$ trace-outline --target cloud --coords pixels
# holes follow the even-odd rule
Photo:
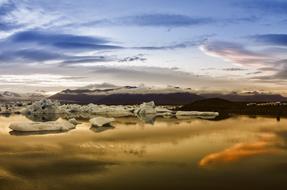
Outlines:
[[[213,42],[207,42],[202,45],[200,49],[207,54],[215,57],[219,57],[223,59],[232,63],[238,64],[242,66],[254,67],[258,71],[246,73],[246,75],[256,75],[258,76],[253,76],[249,79],[254,79],[258,82],[273,82],[279,84],[278,82],[286,82],[287,74],[286,59],[282,59],[281,56],[276,56],[276,52],[262,53],[264,52],[252,51],[247,49],[242,45],[235,43],[217,41]],[[277,39],[279,41],[276,36],[274,40],[274,38],[269,36],[265,39],[265,35],[258,37],[269,41],[267,43],[277,43]],[[284,44],[284,39],[283,41],[278,43]]]
[[[157,46],[146,46],[138,47],[134,47],[134,49],[145,50],[167,50],[182,49],[198,46],[200,44],[207,39],[200,39],[198,40],[186,42],[177,43],[169,45]]]
[[[41,63],[49,61],[60,63],[66,65],[69,63],[73,64],[83,62],[101,62],[114,61],[114,59],[109,56],[99,55],[94,55],[95,52],[119,49],[123,48],[115,45],[110,45],[112,42],[104,37],[85,36],[69,34],[64,34],[52,32],[46,32],[38,30],[30,30],[28,31],[24,31],[18,32],[12,35],[5,39],[2,39],[0,45],[1,52],[0,53],[0,63],[5,64],[14,64],[21,63],[25,64],[36,63]]]
[[[60,66],[63,67],[71,67],[75,66],[80,65],[80,66],[87,63],[91,63],[91,64],[95,63],[99,63],[110,62],[116,61],[118,60],[114,57],[110,56],[73,56],[68,59],[64,60],[65,61],[60,62]]]
[[[148,59],[142,56],[144,55],[140,54],[139,55],[127,57],[121,59],[120,58],[118,62],[133,62],[137,61],[144,62]]]
[[[6,18],[10,13],[16,9],[16,8],[15,4],[10,1],[5,1],[1,3],[0,4],[0,32],[1,30],[3,31],[10,30],[18,27],[18,25],[16,25],[11,22],[7,20],[6,19]]]
[[[25,49],[23,50],[9,51],[1,52],[0,55],[0,63],[19,62],[40,61],[45,61],[52,60],[63,59],[67,57],[67,56],[61,54],[49,52],[41,50]]]
[[[197,25],[206,24],[214,22],[213,19],[209,18],[200,18],[177,14],[145,14],[143,15],[131,16],[119,18],[118,21],[128,25],[150,26],[173,27],[179,27]]]
[[[266,81],[272,82],[273,81],[287,82],[287,65],[286,67],[285,65],[280,67],[275,70],[272,71],[274,71],[273,74],[258,76],[252,78],[254,79]]]
[[[261,53],[255,52],[247,49],[243,46],[240,44],[228,42],[220,41],[214,41],[212,42],[206,42],[202,45],[200,46],[200,50],[201,50],[205,53],[211,56],[223,58],[225,60],[243,66],[261,66],[265,64],[270,61],[270,57],[269,57]]]
[[[159,27],[185,27],[197,25],[207,24],[215,22],[212,18],[200,17],[193,17],[185,15],[179,14],[168,14],[161,13],[157,14],[147,14],[128,16],[111,19],[106,19],[89,22],[84,24],[84,25],[88,26],[95,25],[117,25],[134,26],[138,26]]]
[[[15,43],[34,43],[40,45],[46,46],[50,46],[62,49],[85,49],[83,50],[90,49],[94,50],[109,49],[114,49],[121,48],[118,46],[110,45],[106,44],[111,42],[110,41],[104,38],[100,37],[96,37],[84,36],[69,34],[61,34],[51,33],[34,30],[29,30],[31,31],[26,31],[17,33],[9,38],[8,41]]]
[[[0,2],[0,31],[4,32],[2,36],[12,35],[13,33],[25,30],[38,28],[45,29],[62,25],[66,23],[68,19],[63,19],[62,15],[56,12],[50,11],[43,9],[39,6],[34,6],[33,3],[23,0],[8,0]]]
[[[265,14],[271,13],[274,14],[287,14],[286,9],[287,11],[287,3],[286,1],[274,0],[251,0],[253,1],[248,1],[236,2],[236,5],[238,5],[246,9],[256,10],[261,12]]]
[[[5,64],[14,64],[23,63],[21,64],[30,63],[43,63],[47,62],[52,61],[56,64],[57,63],[61,66],[65,66],[83,63],[96,63],[94,62],[101,63],[106,62],[117,61],[118,60],[113,57],[109,56],[82,56],[72,55],[61,53],[52,52],[43,50],[31,49],[22,49],[24,50],[8,51],[0,53],[0,63]]]
[[[170,85],[185,87],[191,87],[195,89],[200,89],[202,90],[206,88],[211,91],[221,89],[230,91],[230,85],[235,85],[238,89],[243,87],[241,86],[246,86],[240,83],[243,81],[234,81],[226,78],[222,79],[223,78],[210,77],[206,75],[199,75],[187,72],[182,71],[174,68],[141,66],[104,66],[99,65],[89,69],[92,75],[97,76],[97,79],[102,81],[111,82],[121,85],[125,85],[128,80],[130,85],[136,85],[144,83],[144,84],[165,86]],[[246,85],[249,86],[249,84]]]
[[[251,38],[258,42],[269,45],[282,46],[287,46],[287,34],[260,34],[262,35],[257,35],[251,36]]]
[[[228,18],[222,18],[200,17],[192,16],[181,14],[156,13],[155,13],[150,14],[144,14],[127,16],[121,17],[111,18],[107,18],[99,20],[92,21],[80,24],[80,26],[88,27],[93,26],[127,26],[150,27],[165,27],[170,28],[187,27],[204,25],[211,24],[237,24],[245,22],[255,22],[259,20],[259,18],[255,16],[240,17]],[[68,27],[74,26],[74,24],[69,24],[65,26]]]
[[[2,51],[0,53],[0,63],[12,64],[23,63],[41,63],[49,61],[53,61],[54,63],[58,63],[62,66],[72,65],[84,63],[114,62],[123,62],[146,61],[147,59],[140,54],[136,56],[129,56],[122,58],[117,58],[116,56],[98,55],[94,55],[95,52],[104,51],[131,49],[132,50],[164,50],[186,48],[195,46],[201,43],[205,39],[200,39],[196,41],[184,42],[172,45],[156,46],[126,47],[114,45],[112,41],[106,38],[97,36],[89,36],[69,34],[62,33],[48,32],[37,30],[29,30],[15,33],[7,38],[1,40],[0,47]]]
[[[81,80],[86,78],[82,77],[84,76],[69,76],[65,75],[47,74],[39,74],[15,75],[3,74],[5,75],[0,75],[0,85],[6,85],[15,86],[16,85],[35,86],[49,87],[58,86],[71,87],[85,85],[89,84],[89,82],[85,82]]]
[[[244,71],[248,69],[241,68],[233,67],[231,68],[227,68],[221,69],[224,71]]]
[[[262,74],[264,72],[260,71],[254,71],[256,72],[252,72],[245,74],[248,75],[253,75]]]

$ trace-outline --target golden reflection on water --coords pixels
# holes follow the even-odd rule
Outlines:
[[[93,189],[97,188],[106,189],[138,189],[163,188],[168,189],[189,188],[212,189],[216,186],[223,188],[236,187],[240,189],[245,184],[241,181],[248,182],[253,179],[253,183],[248,185],[254,189],[262,187],[274,187],[279,185],[278,181],[287,179],[287,156],[286,152],[287,122],[284,118],[278,123],[275,118],[271,118],[239,116],[219,121],[211,121],[195,119],[185,120],[168,119],[158,118],[154,124],[146,124],[135,118],[122,118],[113,123],[114,128],[103,129],[99,130],[91,129],[89,123],[84,122],[75,129],[66,133],[33,135],[11,135],[8,127],[11,122],[18,121],[29,121],[23,116],[18,115],[9,117],[0,117],[0,189],[30,189]],[[258,172],[261,175],[255,176]]]
[[[272,134],[265,134],[259,137],[261,138],[259,139],[254,142],[242,143],[238,143],[234,145],[233,146],[218,152],[209,154],[202,158],[199,163],[200,166],[204,167],[215,164],[232,162],[233,161],[237,161],[241,159],[263,154],[271,154],[280,151],[275,145],[276,145],[276,136]]]

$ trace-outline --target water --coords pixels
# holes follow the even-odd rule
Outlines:
[[[209,121],[196,119],[182,120],[157,118],[154,124],[145,124],[136,118],[126,118],[118,119],[114,124],[114,128],[90,129],[89,123],[85,122],[73,130],[66,133],[50,134],[17,134],[11,133],[8,127],[11,122],[18,121],[29,121],[25,116],[0,117],[0,189],[11,190],[15,189],[30,190],[100,189],[248,189],[286,189],[287,171],[287,119],[281,118],[280,123],[276,118],[239,116],[219,121]]]

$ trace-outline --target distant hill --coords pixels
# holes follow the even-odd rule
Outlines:
[[[226,100],[218,98],[213,98],[209,99],[199,100],[189,104],[184,105],[181,107],[177,108],[178,111],[213,111],[218,112],[222,114],[228,114],[232,113],[237,114],[260,115],[275,115],[279,116],[282,115],[286,116],[287,114],[287,104],[279,104],[275,103],[267,104],[262,103],[256,104],[251,104],[244,102],[233,102]]]
[[[65,103],[89,104],[90,103],[98,104],[115,105],[124,105],[141,104],[142,102],[153,101],[158,105],[182,105],[189,104],[196,101],[205,99],[216,98],[230,101],[235,102],[259,102],[282,101],[287,101],[287,98],[277,94],[262,94],[254,92],[255,93],[238,94],[234,93],[226,94],[222,94],[208,93],[200,94],[196,93],[190,89],[184,89],[177,87],[158,88],[154,88],[142,86],[117,86],[110,84],[105,83],[100,85],[91,85],[84,87],[72,90],[68,89],[58,93],[49,98]]]
[[[279,94],[274,94],[256,93],[237,94],[232,93],[230,94],[214,94],[210,93],[212,94],[200,94],[202,97],[207,98],[219,98],[235,102],[263,102],[278,101],[282,102],[283,101],[287,101],[287,97],[285,97]]]
[[[140,104],[143,102],[154,101],[158,105],[182,105],[198,100],[202,99],[202,97],[192,93],[181,92],[177,93],[148,93],[144,94],[130,93],[108,94],[93,94],[82,92],[76,91],[72,91],[68,93],[59,93],[52,96],[49,98],[65,103],[90,104],[89,103],[99,104],[114,105],[127,105]]]
[[[34,93],[18,93],[7,91],[3,91],[5,92],[0,92],[0,102],[15,101],[30,101],[39,100],[43,98],[45,98],[45,96],[40,94]]]

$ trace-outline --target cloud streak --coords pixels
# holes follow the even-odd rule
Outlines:
[[[287,14],[286,10],[287,8],[287,3],[286,1],[274,0],[253,0],[251,1],[246,1],[238,2],[234,5],[238,6],[238,5],[245,9],[249,9],[259,11],[263,13],[282,14]]]
[[[211,42],[207,42],[200,46],[200,50],[207,54],[208,55],[221,58],[227,61],[243,66],[255,66],[259,67],[264,65],[265,63],[270,61],[270,57],[267,56],[261,53],[255,52],[247,49],[243,46],[240,44],[222,41],[215,41]]]
[[[286,47],[287,45],[287,34],[263,34],[259,35],[255,35],[250,38],[254,39],[256,41],[267,45],[282,46]]]
[[[107,44],[111,42],[110,41],[104,38],[100,37],[94,37],[84,36],[69,34],[59,34],[37,31],[32,30],[30,31],[26,31],[17,33],[9,38],[8,37],[8,42],[17,43],[34,43],[39,45],[57,47],[55,48],[64,49],[85,49],[83,50],[90,49],[94,50],[109,49],[117,49],[122,47]]]
[[[212,18],[202,17],[192,17],[187,15],[177,14],[168,14],[161,13],[157,14],[147,14],[128,16],[111,19],[108,19],[98,20],[82,24],[85,26],[102,25],[110,25],[110,26],[114,25],[135,26],[159,27],[184,27],[214,23],[215,22]]]

